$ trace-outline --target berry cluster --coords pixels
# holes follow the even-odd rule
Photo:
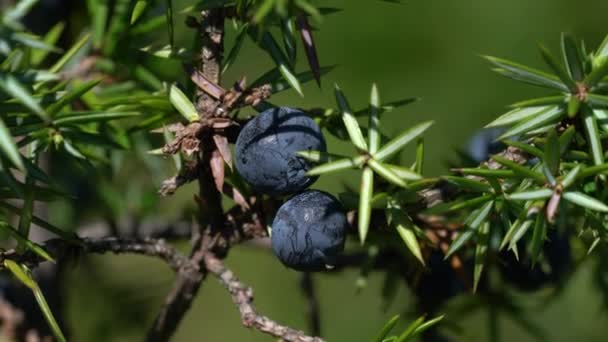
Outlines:
[[[339,253],[343,250],[348,223],[340,202],[328,193],[315,190],[303,191],[317,179],[306,174],[314,165],[297,154],[301,151],[326,151],[326,144],[320,128],[306,113],[292,108],[280,107],[264,111],[245,125],[240,133],[235,146],[235,165],[240,175],[255,192],[276,196],[281,195],[295,194],[278,209],[272,227],[271,245],[274,253],[286,266],[303,271],[317,271],[333,264]]]

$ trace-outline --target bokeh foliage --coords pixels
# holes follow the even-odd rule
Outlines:
[[[451,246],[450,255],[474,239],[478,246],[462,252],[474,258],[475,283],[481,279],[482,259],[504,247],[514,251],[527,269],[536,264],[551,273],[551,262],[543,245],[555,219],[569,242],[576,233],[585,238],[573,243],[575,263],[593,268],[594,278],[605,293],[604,264],[586,260],[601,259],[605,203],[603,146],[606,94],[602,85],[605,45],[589,55],[603,33],[599,28],[601,15],[577,18],[578,11],[561,2],[512,3],[507,5],[477,3],[475,8],[453,2],[399,5],[370,1],[363,4],[331,3],[345,12],[313,7],[305,1],[210,1],[201,6],[236,3],[236,19],[229,26],[225,75],[228,84],[246,74],[256,86],[270,81],[275,91],[296,90],[271,98],[273,104],[298,105],[313,111],[332,137],[329,150],[343,156],[356,150],[365,159],[339,165],[364,167],[360,198],[343,191],[360,183],[346,180],[345,189],[329,184],[348,178],[349,173],[323,176],[317,186],[343,195],[343,202],[359,209],[359,236],[367,238],[371,208],[386,210],[395,231],[368,240],[368,254],[402,240],[398,246],[424,262],[420,246],[427,243],[411,212],[404,209],[413,202],[406,186],[419,190],[442,182],[465,192],[446,205],[431,208],[429,214],[449,214],[452,221],[465,223],[468,227]],[[3,168],[13,168],[13,173],[3,172],[5,198],[24,198],[21,218],[11,232],[21,247],[46,255],[43,249],[26,240],[31,222],[69,240],[75,237],[61,228],[75,227],[82,219],[102,217],[115,224],[126,217],[140,221],[155,217],[158,209],[173,201],[161,215],[171,219],[189,217],[194,207],[186,195],[159,203],[154,186],[182,165],[183,159],[163,160],[145,153],[161,146],[170,135],[146,133],[172,122],[193,118],[187,95],[175,97],[172,88],[191,94],[180,64],[193,58],[191,47],[194,31],[184,27],[185,14],[193,13],[186,1],[90,1],[73,12],[88,16],[82,27],[70,27],[70,42],[59,56],[54,46],[65,27],[61,22],[40,38],[23,32],[18,20],[27,12],[4,12],[3,28],[2,107]],[[504,142],[525,151],[531,158],[523,167],[499,156],[493,160],[503,166],[500,173],[458,164],[456,176],[432,177],[428,175],[446,174],[442,161],[451,160],[463,137],[490,121],[505,103],[541,96],[543,100],[520,103],[496,125],[516,124],[504,137],[519,139]],[[532,41],[543,40],[556,47],[558,32],[567,28],[592,38],[585,47],[568,35],[562,37],[564,63],[542,50],[553,76],[540,74],[496,58],[488,58],[504,75],[556,89],[559,95],[523,87],[515,88],[484,72],[485,65],[472,53],[480,50],[534,63]],[[512,318],[522,316],[523,308],[506,288],[493,284],[453,311],[494,306],[489,312],[490,328],[500,311]],[[296,38],[295,23],[285,19],[296,13],[305,13],[320,30],[314,32],[322,65],[342,65],[322,80],[322,93],[306,82],[331,70],[320,66]],[[408,167],[396,170],[379,163],[370,163],[367,157],[405,129],[402,142],[419,141],[417,150],[409,148],[407,157],[394,162]],[[420,113],[404,121],[402,108],[383,115],[380,132],[375,131],[377,113],[385,111],[375,89],[369,97],[370,81],[378,82],[384,100],[421,96],[425,101],[414,106]],[[44,200],[60,198],[50,206],[66,212],[53,225],[31,214],[34,200]],[[407,135],[414,122],[432,119],[437,122],[421,144],[421,132]],[[50,155],[49,176],[35,166],[41,155]],[[338,103],[333,103],[330,85],[335,77],[347,89],[335,91]],[[401,22],[402,15],[410,18],[405,35],[399,25],[382,28],[384,23]],[[17,144],[24,148],[20,158],[9,136],[29,136]],[[549,208],[557,202],[567,218],[554,217]],[[540,22],[531,19],[539,9],[551,12]],[[537,335],[535,326],[523,317],[520,325]],[[356,284],[365,284],[367,271],[363,268]],[[499,18],[507,22],[500,28],[487,18]],[[365,107],[371,102],[370,125],[360,118],[370,113]],[[444,15],[443,20],[429,27],[429,19]],[[382,180],[374,193],[371,184],[374,177]],[[476,19],[454,29],[474,12]],[[548,282],[560,288],[567,277]],[[586,83],[588,89],[583,95],[576,82]],[[388,109],[411,102],[404,100],[390,104]],[[528,31],[537,32],[533,39],[521,37]],[[587,258],[586,251],[592,247],[598,249]],[[388,288],[393,281],[388,276],[383,285]],[[8,213],[12,202],[2,202]],[[509,25],[516,20],[530,24]],[[491,28],[487,32],[472,24]],[[482,176],[471,180],[463,175]],[[130,178],[135,171],[143,177]],[[418,268],[416,260],[407,267]]]

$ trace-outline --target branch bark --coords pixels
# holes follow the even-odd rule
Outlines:
[[[72,243],[62,239],[54,239],[46,241],[42,246],[57,260],[62,260],[76,257],[83,254],[104,254],[108,253],[121,254],[138,254],[157,258],[162,260],[172,269],[178,272],[185,268],[198,268],[198,265],[193,264],[187,257],[161,239],[136,239],[126,238],[107,237],[105,238],[84,238],[79,245]],[[22,263],[34,268],[46,260],[31,251],[22,252],[12,249],[0,253],[0,264],[7,259]]]
[[[201,265],[203,258],[222,232],[225,219],[222,204],[221,193],[217,190],[211,167],[211,159],[216,149],[210,130],[203,130],[200,134],[200,149],[198,157],[199,172],[198,176],[199,186],[199,195],[197,199],[199,206],[199,230],[193,233],[193,248],[190,255],[191,264]],[[202,267],[195,268],[188,267],[179,269],[177,278],[172,289],[169,293],[152,327],[148,332],[147,341],[166,341],[172,336],[188,310],[197,294],[201,284],[207,275]],[[201,54],[202,58],[199,69],[204,76],[215,84],[220,84],[221,62],[223,52],[224,18],[223,8],[202,11],[202,20],[199,31],[201,42]],[[202,120],[211,118],[218,101],[199,88],[196,95],[196,105]]]

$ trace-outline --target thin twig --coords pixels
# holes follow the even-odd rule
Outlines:
[[[240,282],[231,270],[227,269],[221,260],[209,253],[205,255],[204,261],[206,269],[217,278],[220,282],[230,293],[234,302],[238,307],[243,325],[247,327],[255,329],[281,339],[288,342],[320,342],[324,341],[323,339],[306,335],[304,332],[282,325],[265,316],[259,314],[252,303],[253,301],[253,292],[251,288]]]
[[[125,239],[112,237],[94,239],[88,238],[83,239],[79,245],[62,239],[54,239],[46,241],[42,246],[46,250],[57,260],[61,260],[76,257],[83,254],[103,254],[107,253],[122,254],[135,254],[144,255],[161,259],[172,269],[176,271],[186,268],[194,268],[198,269],[198,265],[192,264],[188,258],[173,247],[161,239],[133,239],[129,238]],[[13,249],[0,252],[0,262],[4,260],[8,259],[34,267],[47,260],[30,251],[21,253]]]
[[[161,239],[124,239],[113,237],[94,239],[83,239],[81,244],[77,245],[60,239],[47,240],[43,245],[56,259],[65,259],[83,254],[104,254],[108,253],[123,254],[138,254],[157,258],[164,261],[169,267],[180,274],[180,279],[204,274],[197,264]],[[244,325],[290,342],[323,342],[321,338],[308,336],[303,332],[280,324],[265,316],[258,314],[253,305],[253,294],[252,289],[240,282],[233,272],[226,268],[221,260],[210,251],[200,254],[204,268],[216,277],[220,282],[230,293],[241,314],[241,318]],[[35,267],[46,261],[38,255],[31,252],[20,253],[15,250],[11,250],[0,253],[0,261],[9,259]]]

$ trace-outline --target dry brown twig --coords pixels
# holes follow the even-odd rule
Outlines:
[[[303,332],[283,325],[269,318],[258,313],[253,305],[253,293],[250,287],[240,282],[231,270],[226,268],[222,261],[209,250],[202,254],[202,265],[181,253],[161,239],[123,239],[112,237],[93,239],[83,239],[81,245],[76,245],[61,239],[49,240],[43,246],[59,260],[77,256],[82,253],[91,254],[104,254],[108,253],[121,254],[135,254],[153,257],[162,260],[173,270],[183,276],[189,277],[193,275],[202,273],[201,266],[207,271],[216,277],[221,284],[228,290],[241,314],[242,323],[247,327],[255,329],[286,341],[301,342],[323,342],[321,338],[308,336]],[[0,260],[9,259],[35,267],[46,260],[33,253],[19,253],[13,250],[0,253]]]
[[[209,253],[205,255],[204,261],[206,269],[218,279],[225,289],[229,291],[235,304],[238,306],[241,316],[242,323],[246,326],[255,329],[286,341],[299,342],[323,342],[324,340],[318,337],[307,336],[304,332],[280,324],[265,316],[258,314],[253,304],[253,292],[251,288],[240,282],[231,270],[227,269],[221,260]]]

